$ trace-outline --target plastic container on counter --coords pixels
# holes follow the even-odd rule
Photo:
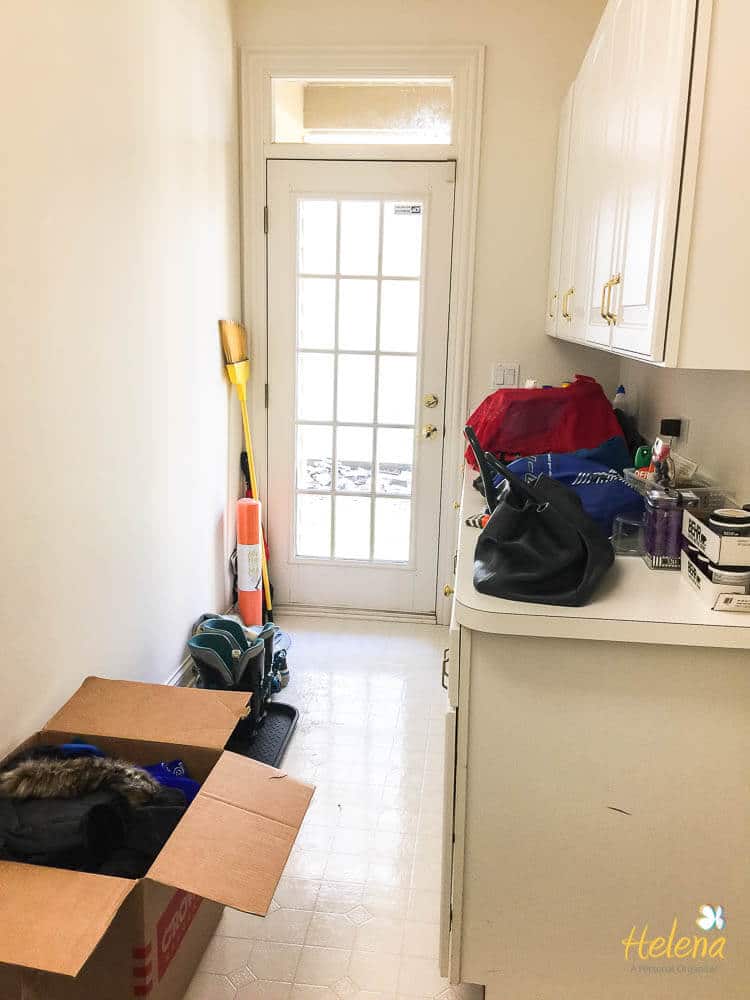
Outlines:
[[[720,508],[712,512],[708,519],[708,524],[717,535],[730,536],[738,537],[750,535],[750,512],[741,508]]]
[[[664,560],[664,569],[669,565],[666,560],[674,561],[677,565],[669,568],[678,568],[682,545],[682,508],[679,495],[676,491],[658,490],[650,490],[646,496],[645,529],[645,555],[651,559],[651,565],[660,566],[655,560]]]

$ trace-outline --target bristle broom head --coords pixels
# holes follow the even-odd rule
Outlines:
[[[219,327],[226,364],[234,364],[247,360],[247,338],[245,329],[242,325],[234,321],[220,320]]]

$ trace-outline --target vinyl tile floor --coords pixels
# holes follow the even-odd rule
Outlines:
[[[483,989],[471,986],[452,987],[439,973],[438,954],[444,722],[447,703],[440,681],[441,658],[448,630],[437,626],[291,616],[278,622],[294,639],[289,655],[291,681],[278,699],[297,705],[301,717],[282,766],[291,775],[316,785],[316,792],[267,916],[262,918],[227,909],[188,991],[185,1000],[427,1000],[481,1000]]]

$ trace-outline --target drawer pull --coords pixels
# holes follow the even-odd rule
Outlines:
[[[443,652],[441,675],[441,684],[444,689],[448,691],[448,665],[450,653],[449,649],[447,648]]]

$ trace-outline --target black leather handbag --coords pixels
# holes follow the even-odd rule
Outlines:
[[[492,456],[484,453],[472,429],[467,427],[465,433],[477,459],[491,517],[480,534],[475,551],[473,586],[482,593],[510,600],[564,606],[581,606],[587,603],[601,580],[614,561],[614,551],[610,541],[596,523],[586,514],[577,495],[563,484],[541,474],[527,483]],[[498,492],[493,482],[499,472],[505,479]]]

